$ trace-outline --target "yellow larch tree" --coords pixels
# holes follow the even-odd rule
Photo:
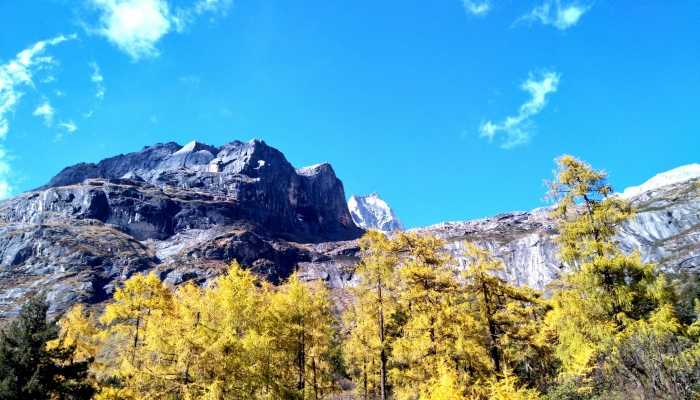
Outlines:
[[[542,326],[547,307],[539,292],[526,287],[517,287],[504,279],[505,269],[502,261],[493,257],[489,251],[471,243],[465,243],[465,257],[469,261],[462,275],[464,282],[464,292],[472,314],[483,330],[480,335],[483,339],[483,343],[489,354],[492,378],[497,380],[511,372],[531,386],[542,386],[547,377],[554,369],[550,346],[538,340],[538,334]]]
[[[363,398],[386,400],[389,394],[388,365],[392,342],[392,331],[397,310],[396,284],[397,280],[397,266],[399,259],[400,243],[377,231],[370,231],[360,241],[362,258],[355,272],[357,283],[353,291],[356,298],[345,319],[348,324],[349,336],[346,345],[346,358],[350,366],[350,371],[357,383],[358,394]]]
[[[70,309],[63,315],[58,324],[60,329],[59,340],[65,346],[75,346],[75,351],[74,356],[77,361],[94,360],[100,347],[99,336],[99,329],[96,324],[96,321],[92,314],[86,310],[84,304],[77,304]],[[93,364],[91,368],[96,367]]]
[[[152,353],[148,345],[153,332],[168,316],[172,309],[172,294],[169,288],[163,284],[155,274],[146,275],[137,275],[126,281],[123,286],[115,291],[113,302],[107,305],[100,319],[103,329],[100,333],[101,347],[97,356],[105,367],[103,380],[116,382],[116,387],[131,392],[134,387],[136,393],[153,385],[148,367],[153,357],[160,356]]]
[[[189,377],[195,383],[190,390],[191,398],[223,399],[232,398],[261,398],[266,389],[264,384],[268,361],[267,355],[272,339],[264,334],[264,324],[269,303],[268,286],[260,283],[253,274],[234,263],[226,274],[216,279],[211,285],[204,289],[201,299],[195,309],[189,312],[190,316],[187,325],[196,326],[200,333],[191,337],[191,343],[186,346],[184,364],[187,368]]]
[[[483,363],[487,358],[481,346],[474,346],[477,330],[473,330],[474,321],[470,319],[462,294],[462,288],[457,279],[455,269],[448,265],[450,259],[444,250],[444,241],[431,236],[423,236],[413,233],[403,233],[396,238],[404,252],[399,270],[400,281],[399,300],[404,320],[400,328],[400,335],[395,339],[391,355],[390,375],[395,399],[414,399],[418,397],[438,396],[434,384],[442,382],[441,375],[448,373],[462,393],[470,381],[470,372],[483,370]]]
[[[276,396],[280,398],[318,400],[335,391],[333,354],[335,323],[328,290],[322,281],[302,282],[296,272],[271,295],[269,324],[267,329],[270,334],[274,334],[275,339],[271,344],[271,350],[275,365],[270,382]]]
[[[556,337],[556,355],[562,364],[561,379],[575,381],[580,390],[626,390],[614,387],[616,365],[625,362],[619,356],[620,345],[631,337],[638,337],[637,333],[649,330],[659,335],[672,334],[678,329],[678,322],[673,308],[674,294],[665,276],[652,265],[642,261],[638,253],[626,254],[620,250],[615,238],[617,227],[635,215],[628,201],[612,195],[612,188],[606,183],[606,174],[571,156],[562,156],[557,160],[558,168],[554,181],[550,185],[550,194],[557,202],[552,214],[558,225],[561,260],[571,268],[553,285],[552,310],[546,317],[546,328],[542,334]],[[631,375],[623,380],[656,393],[660,393],[654,382],[645,382],[644,376],[655,375],[653,370],[635,370],[643,365],[626,370]],[[669,387],[660,390],[673,390]]]

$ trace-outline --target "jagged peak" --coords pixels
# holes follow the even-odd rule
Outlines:
[[[326,162],[322,162],[324,163],[319,163],[304,167],[296,169],[297,174],[305,176],[310,176],[325,172],[329,172],[335,174],[333,169],[331,165]]]
[[[373,192],[367,195],[352,195],[349,200],[356,201],[363,199],[371,199],[369,200],[377,199],[382,202],[384,202],[384,201],[381,197],[378,192]]]
[[[376,191],[368,195],[352,195],[348,201],[348,208],[355,224],[365,229],[374,229],[386,232],[391,232],[405,229],[394,213],[390,206],[381,198]]]
[[[203,150],[209,151],[212,155],[216,155],[218,151],[216,147],[194,140],[193,140],[183,146],[173,154],[184,154],[191,153]]]

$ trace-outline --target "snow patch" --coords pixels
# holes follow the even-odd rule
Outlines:
[[[700,164],[695,163],[679,167],[673,169],[656,175],[641,185],[627,188],[619,195],[622,197],[628,199],[635,197],[645,192],[666,186],[686,181],[691,179],[700,178]]]
[[[180,149],[173,154],[184,154],[193,152],[197,146],[197,141],[193,140],[185,145]]]

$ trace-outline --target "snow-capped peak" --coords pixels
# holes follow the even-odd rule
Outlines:
[[[641,185],[627,188],[621,193],[621,197],[629,199],[647,191],[657,189],[661,187],[686,181],[691,179],[700,178],[700,164],[695,163],[679,167],[670,170],[656,175]]]
[[[399,230],[403,230],[403,226],[387,203],[375,193],[365,196],[357,196],[353,195],[348,201],[348,207],[353,220],[357,226],[367,229],[374,229],[386,232],[391,232]]]

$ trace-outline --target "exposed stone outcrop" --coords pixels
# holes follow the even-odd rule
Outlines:
[[[276,283],[298,270],[302,279],[328,281],[338,302],[349,301],[343,289],[354,285],[353,275],[359,254],[357,238],[364,232],[354,224],[346,204],[343,186],[328,163],[295,169],[278,150],[256,140],[245,143],[237,141],[218,147],[195,142],[182,146],[175,143],[159,144],[134,153],[113,157],[94,164],[80,164],[64,169],[45,186],[0,203],[0,317],[12,316],[25,296],[40,290],[47,291],[53,313],[60,313],[75,302],[98,303],[109,299],[115,287],[135,273],[154,271],[166,282],[176,285],[189,281],[204,283],[225,271],[233,259]],[[443,237],[457,262],[464,266],[463,241],[473,241],[487,248],[506,263],[505,277],[517,284],[543,288],[565,268],[557,258],[556,229],[545,208],[533,211],[509,213],[479,220],[443,223],[416,231]],[[620,228],[619,241],[626,251],[639,251],[645,259],[671,271],[700,271],[700,179],[691,178],[662,185],[652,185],[631,199],[638,212],[636,218]]]
[[[322,164],[296,170],[279,151],[257,139],[246,143],[235,141],[218,148],[196,142],[181,146],[174,143],[158,144],[135,153],[113,157],[94,164],[80,164],[64,169],[43,188],[0,202],[0,314],[13,313],[23,296],[38,290],[46,290],[52,302],[52,311],[60,312],[75,301],[98,302],[108,298],[114,286],[136,272],[154,270],[166,281],[175,284],[190,280],[203,282],[225,270],[231,261],[236,260],[276,283],[287,277],[303,262],[330,262],[331,258],[316,250],[317,243],[357,239],[364,231],[354,225],[347,208],[343,186],[330,165]]]
[[[503,214],[495,217],[472,221],[445,223],[417,230],[421,232],[438,235],[447,241],[448,247],[458,262],[465,264],[463,241],[473,241],[487,248],[504,261],[506,268],[506,277],[512,282],[541,289],[558,276],[564,267],[558,258],[558,249],[554,239],[557,233],[555,225],[549,217],[547,209],[538,209],[531,212],[522,212]],[[656,263],[668,271],[677,272],[686,271],[700,273],[700,179],[692,179],[644,192],[630,200],[637,211],[635,218],[620,227],[617,239],[623,249],[629,252],[639,251],[645,261]]]
[[[247,142],[234,141],[217,148],[196,142],[181,146],[174,143],[158,144],[135,153],[113,157],[94,164],[80,164],[64,169],[39,191],[24,195],[12,200],[0,210],[0,217],[28,222],[55,217],[55,213],[72,218],[93,218],[122,227],[139,240],[151,238],[164,239],[184,229],[226,225],[236,221],[244,221],[262,226],[271,234],[305,242],[354,239],[363,232],[354,225],[347,209],[343,187],[330,165],[324,164],[295,170],[282,153],[258,140]]]

